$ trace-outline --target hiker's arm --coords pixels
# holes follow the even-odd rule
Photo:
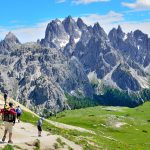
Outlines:
[[[13,110],[10,110],[10,113],[14,115],[18,114]]]

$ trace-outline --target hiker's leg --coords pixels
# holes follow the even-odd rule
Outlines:
[[[18,124],[20,121],[20,114],[18,114],[17,116]]]
[[[38,135],[40,138],[41,134],[41,131],[38,130]]]
[[[5,130],[4,133],[4,137],[6,137],[8,130]]]
[[[39,136],[41,136],[41,131],[39,131]]]
[[[37,126],[38,130],[38,136],[41,136],[41,126]]]
[[[17,115],[17,120],[18,118],[18,113]]]
[[[9,133],[9,141],[12,141],[12,133]]]
[[[42,127],[40,127],[40,137],[42,132]]]
[[[5,129],[4,132],[4,136],[5,138],[9,129],[9,123],[8,122],[4,122]]]
[[[41,128],[41,135],[42,133],[42,126]]]
[[[8,130],[8,122],[4,122],[5,130],[4,129],[4,134],[2,140],[4,143]]]
[[[11,143],[12,139],[12,135],[13,123],[9,123],[9,140]]]
[[[40,128],[40,135],[41,137],[42,129],[42,125]]]
[[[5,141],[7,133],[8,130],[4,130],[4,135],[2,139],[3,143]]]
[[[18,116],[18,122],[20,122],[20,116]]]

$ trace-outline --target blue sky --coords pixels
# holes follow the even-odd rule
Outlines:
[[[5,0],[1,1],[0,10],[0,39],[3,39],[8,31],[14,32],[19,38],[21,42],[34,41],[38,38],[43,38],[46,26],[48,22],[53,19],[58,18],[62,19],[70,15],[75,18],[80,17],[88,24],[93,25],[95,21],[100,23],[107,33],[113,27],[117,27],[118,24],[120,24],[125,32],[129,32],[131,30],[140,29],[144,32],[150,35],[150,0]]]

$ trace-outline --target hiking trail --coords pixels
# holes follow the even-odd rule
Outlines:
[[[55,147],[56,143],[57,143],[59,146],[59,150],[67,150],[71,148],[75,150],[82,150],[82,147],[69,140],[68,140],[63,137],[59,135],[54,135],[49,132],[45,131],[42,132],[42,137],[38,137],[37,127],[29,123],[19,122],[21,123],[16,123],[13,129],[13,140],[14,146],[17,145],[15,149],[17,150],[17,147],[19,147],[23,149],[33,150],[35,148],[35,144],[37,140],[37,138],[40,142],[40,149],[44,150],[49,149],[53,150]],[[3,136],[4,128],[3,123],[0,117],[0,149],[4,147],[4,146],[8,144],[8,134],[5,142],[4,144],[1,140]],[[31,112],[33,114],[37,116],[36,114],[35,114],[31,111],[25,107],[16,102],[14,102],[16,106],[19,105],[25,111]],[[4,101],[2,100],[0,100],[0,109],[3,108],[4,104]],[[62,139],[60,140],[66,144],[63,145],[59,145],[59,144],[57,141],[58,139]]]
[[[44,120],[51,124],[55,126],[56,127],[64,129],[75,130],[82,132],[87,132],[92,134],[96,134],[95,133],[94,131],[79,127],[65,124],[63,123],[56,122],[51,120],[46,119]],[[39,117],[39,116],[24,106],[17,102],[11,99],[11,101],[13,101],[17,107],[19,104],[21,108],[25,111],[29,112],[34,115],[38,117]],[[3,105],[3,103],[0,99],[0,105],[2,103]]]

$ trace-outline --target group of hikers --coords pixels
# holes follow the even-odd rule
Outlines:
[[[14,102],[10,102],[7,104],[8,91],[4,92],[4,102],[5,100],[4,109],[3,107],[0,111],[0,114],[2,114],[2,120],[4,123],[5,131],[4,129],[4,134],[2,140],[2,142],[5,142],[6,136],[8,132],[9,134],[9,138],[8,143],[12,144],[13,143],[12,138],[12,133],[13,127],[15,124],[17,119],[19,124],[20,120],[20,118],[23,112],[21,108],[19,107],[21,106],[17,106],[17,107],[15,110],[13,103]],[[39,138],[41,135],[42,130],[42,126],[44,118],[42,117],[38,120],[37,124],[38,134]]]

